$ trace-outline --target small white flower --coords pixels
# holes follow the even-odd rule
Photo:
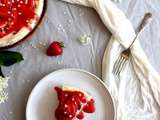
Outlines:
[[[8,86],[8,79],[10,78],[6,77],[8,78],[5,78],[1,76],[0,77],[0,104],[5,102],[8,98],[8,93],[6,93],[6,89]]]
[[[92,41],[90,36],[88,35],[82,35],[84,36],[80,36],[79,40],[82,45],[89,45],[87,44],[91,43],[91,41]]]

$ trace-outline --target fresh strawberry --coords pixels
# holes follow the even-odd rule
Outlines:
[[[82,119],[84,118],[84,113],[81,111],[76,117],[81,120]]]
[[[57,56],[62,54],[63,53],[63,49],[64,45],[63,42],[54,41],[49,47],[47,50],[47,55],[50,56]]]
[[[95,107],[94,103],[95,103],[93,99],[92,99],[87,103],[88,104],[84,106],[83,111],[87,113],[91,113],[95,112]]]

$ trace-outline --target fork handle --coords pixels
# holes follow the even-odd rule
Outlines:
[[[152,14],[150,13],[146,13],[139,27],[138,32],[130,45],[129,48],[131,48],[135,41],[143,31],[146,25],[151,22],[152,18]]]

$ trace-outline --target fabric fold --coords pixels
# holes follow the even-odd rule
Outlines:
[[[132,25],[121,10],[114,5],[114,3],[109,0],[61,0],[74,4],[78,4],[94,8],[98,13],[100,17],[105,25],[110,31],[112,35],[104,54],[102,66],[102,77],[104,82],[105,82],[114,101],[116,114],[115,119],[120,120],[160,120],[160,77],[151,65],[148,60],[143,50],[140,45],[138,39],[134,44],[131,49],[132,55],[127,66],[119,78],[115,77],[112,73],[113,66],[119,55],[124,48],[128,48],[130,44],[135,36],[135,33]]]

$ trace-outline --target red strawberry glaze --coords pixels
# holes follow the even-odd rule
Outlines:
[[[38,17],[35,12],[36,4],[36,0],[0,0],[0,38],[1,38],[11,33],[17,33],[21,28],[26,27],[30,30],[32,30],[30,26],[29,27],[29,22],[31,19],[40,20],[36,18]]]
[[[57,120],[72,120],[76,117],[81,120],[84,118],[84,113],[82,112],[90,113],[94,113],[95,111],[94,101],[92,98],[90,101],[86,101],[88,100],[86,99],[84,93],[79,91],[65,91],[58,87],[55,87],[55,89],[57,92],[59,103],[59,104],[55,111],[55,116]]]

